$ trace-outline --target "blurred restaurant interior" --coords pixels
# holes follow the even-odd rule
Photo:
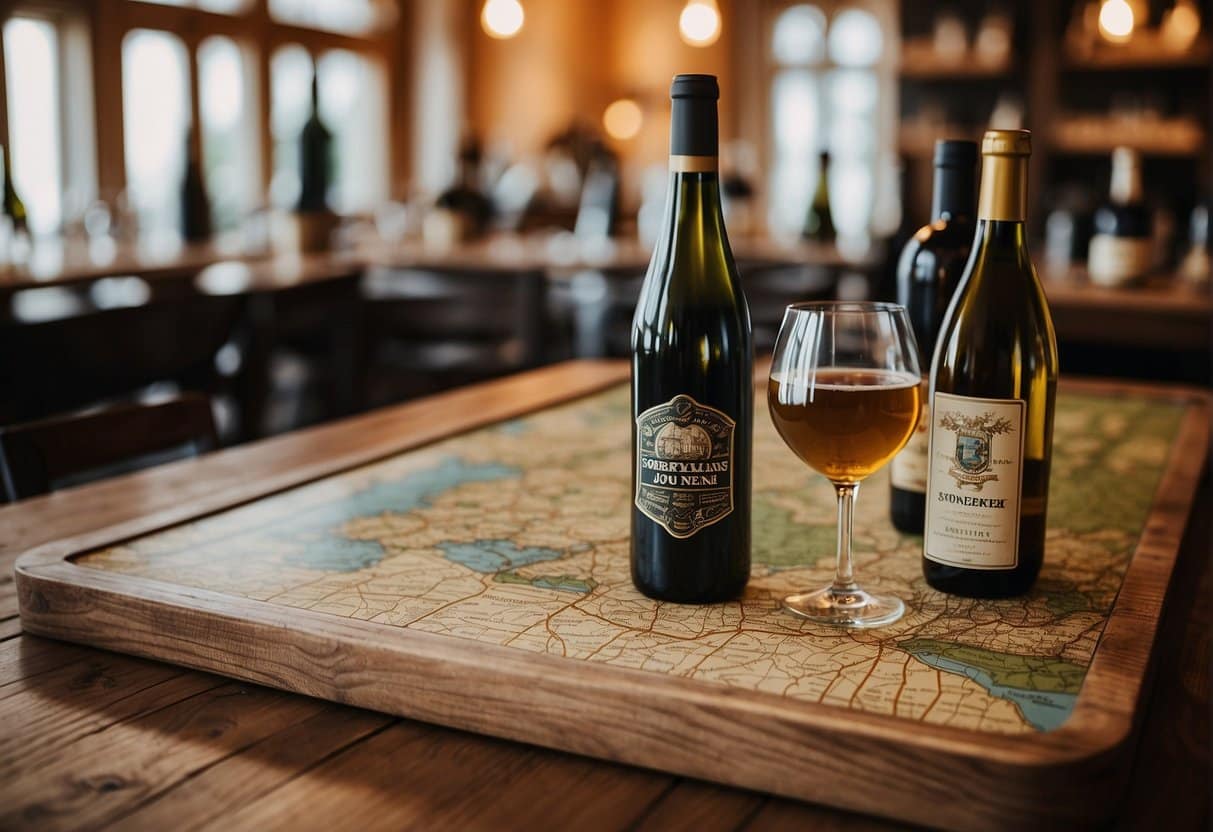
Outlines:
[[[720,76],[721,166],[727,225],[751,308],[756,348],[768,352],[788,302],[815,298],[893,299],[896,254],[929,215],[934,140],[979,137],[987,126],[1033,130],[1029,223],[1033,254],[1052,306],[1064,373],[1210,383],[1209,223],[1213,12],[1198,0],[610,0],[18,0],[4,4],[0,125],[5,191],[0,246],[0,424],[22,423],[97,405],[189,392],[212,402],[220,445],[240,443],[478,380],[575,357],[625,357],[634,305],[666,199],[670,77],[679,71]],[[1136,150],[1153,243],[1149,272],[1126,282],[1087,274],[1094,215],[1108,196],[1114,150]]]
[[[1213,0],[0,0],[0,505],[0,829],[895,830],[1208,829],[1213,558],[1209,433],[1213,425]]]

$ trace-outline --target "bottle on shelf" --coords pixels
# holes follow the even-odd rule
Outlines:
[[[322,252],[331,248],[333,233],[338,224],[338,218],[330,203],[330,195],[335,176],[334,134],[320,117],[318,69],[313,67],[310,113],[302,128],[299,139],[299,172],[300,190],[294,213],[295,233],[295,247],[304,252]]]
[[[924,577],[936,590],[972,597],[1006,597],[1027,592],[1038,576],[1043,559],[1058,363],[1055,335],[1046,299],[1028,252],[1026,239],[1027,171],[1031,148],[1029,131],[990,130],[983,137],[977,232],[965,269],[939,332],[930,378],[931,423],[923,559]]]
[[[311,102],[309,115],[301,130],[299,142],[299,161],[300,193],[295,209],[298,214],[325,213],[330,210],[329,193],[333,179],[333,134],[320,117],[319,106],[318,73],[314,70],[311,85]]]
[[[187,132],[185,144],[186,154],[186,163],[180,191],[181,221],[182,236],[186,242],[200,242],[209,239],[212,234],[212,217],[210,200],[205,186],[196,131],[191,127]]]
[[[1088,251],[1088,274],[1092,282],[1107,286],[1127,285],[1140,279],[1151,271],[1154,258],[1153,227],[1150,209],[1144,201],[1141,156],[1136,150],[1120,146],[1112,153],[1112,171],[1108,202],[1098,208],[1094,216],[1094,231]]]
[[[458,155],[456,177],[450,186],[440,193],[431,212],[426,219],[424,231],[427,240],[433,243],[448,245],[480,236],[487,232],[494,215],[493,202],[481,187],[481,168],[483,156],[480,143],[475,137],[469,137],[462,142]]]
[[[751,462],[753,402],[752,345],[749,312],[724,227],[718,171],[717,80],[711,75],[677,75],[672,85],[669,187],[663,226],[636,307],[632,331],[633,499],[630,555],[633,584],[643,593],[657,599],[686,603],[707,603],[737,597],[749,578],[751,527]]]
[[[16,190],[12,169],[10,154],[8,146],[2,146],[0,150],[2,157],[4,185],[3,202],[3,212],[11,221],[13,233],[28,233],[28,218],[26,208]]]
[[[906,308],[921,354],[920,366],[929,367],[939,329],[972,247],[974,234],[977,150],[975,141],[941,140],[935,143],[931,222],[919,229],[905,244],[898,261],[896,275],[897,301]],[[928,466],[929,404],[924,395],[922,416],[910,441],[894,459],[890,471],[890,512],[893,523],[899,530],[909,533],[923,533]]]
[[[824,243],[833,243],[836,237],[836,232],[831,213],[828,183],[829,153],[823,150],[819,155],[819,169],[817,183],[814,195],[810,203],[802,235],[807,240]]]

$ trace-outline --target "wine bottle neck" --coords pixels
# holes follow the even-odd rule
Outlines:
[[[670,194],[667,203],[669,210],[669,226],[673,238],[683,238],[688,235],[724,235],[719,180],[716,170],[672,171],[670,179]]]
[[[1110,186],[1110,198],[1113,203],[1121,205],[1133,204],[1141,201],[1143,192],[1140,159],[1131,151],[1127,153],[1119,153],[1114,156],[1112,174]]]
[[[983,156],[978,219],[1022,224],[1026,220],[1027,202],[1028,156],[987,154]]]
[[[973,217],[975,205],[975,168],[971,164],[967,166],[936,166],[933,185],[931,215],[933,219],[960,217]]]

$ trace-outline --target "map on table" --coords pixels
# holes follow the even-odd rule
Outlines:
[[[975,601],[936,593],[920,576],[921,538],[897,533],[887,518],[887,481],[882,474],[864,484],[857,508],[855,542],[857,572],[868,588],[900,596],[909,606],[904,620],[880,630],[844,631],[805,622],[780,609],[780,598],[791,591],[822,585],[832,578],[835,538],[834,490],[783,446],[760,404],[755,419],[753,576],[742,600],[711,606],[686,606],[649,601],[632,587],[629,575],[630,443],[628,391],[621,387],[444,441],[181,526],[80,557],[81,565],[397,627],[760,691],[801,700],[979,731],[1021,733],[1054,729],[1069,716],[1152,503],[1185,407],[1156,400],[1061,394],[1058,402],[1045,567],[1030,595],[1003,601]]]

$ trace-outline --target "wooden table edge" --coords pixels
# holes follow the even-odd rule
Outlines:
[[[356,427],[360,421],[412,414],[435,405],[457,409],[466,405],[469,394],[491,390],[503,392],[525,382],[545,388],[541,401],[531,400],[461,414],[463,420],[436,433],[423,431],[325,459],[324,463],[249,483],[245,488],[181,508],[138,517],[35,547],[21,555],[15,567],[22,618],[32,633],[62,637],[62,631],[41,621],[39,596],[62,588],[65,569],[96,573],[84,582],[103,595],[106,573],[71,564],[70,557],[107,545],[221,511],[502,420],[585,396],[618,384],[628,377],[622,362],[573,362],[387,409],[315,429],[319,432]],[[1119,659],[1139,666],[1138,682],[1111,704],[1096,705],[1083,695],[1093,674],[1121,675],[1097,650],[1071,718],[1058,731],[1024,735],[985,734],[943,726],[916,724],[915,744],[924,751],[949,754],[983,766],[998,765],[1007,777],[1069,771],[1074,767],[1120,753],[1131,737],[1137,700],[1143,695],[1146,666],[1156,631],[1152,626],[1148,642],[1125,640],[1119,647]],[[905,725],[904,719],[878,714],[865,714],[816,703],[794,702],[755,691],[729,690],[725,698],[738,713],[768,718],[799,729],[831,731],[878,741],[890,724]],[[1206,453],[1179,455],[1177,441],[1157,493],[1164,498],[1169,486],[1179,487],[1180,496],[1171,507],[1171,514],[1182,514],[1177,532],[1173,523],[1146,528],[1124,580],[1130,590],[1145,577],[1137,559],[1146,549],[1155,567],[1170,573]],[[1191,403],[1180,435],[1194,439],[1207,451],[1209,394],[1170,386],[1066,381],[1066,390],[1111,394],[1121,391]],[[633,681],[647,688],[670,688],[681,704],[702,703],[698,683],[645,672],[598,667],[586,662],[598,688]],[[140,578],[143,591],[154,597],[213,595],[241,611],[234,620],[258,621],[274,611],[270,604]],[[1146,605],[1136,612],[1122,609],[1125,599],[1133,600],[1123,585],[1101,638],[1101,647],[1110,634],[1119,639],[1121,629],[1138,628],[1162,607],[1162,597],[1141,600]],[[362,640],[378,626],[304,610],[295,610]],[[464,650],[458,639],[411,632],[405,642],[438,639],[444,659]],[[563,659],[537,654],[520,655],[504,646],[499,661],[559,662]],[[219,663],[190,665],[233,675],[233,667]],[[1176,543],[1169,554],[1152,551],[1174,539]],[[251,681],[274,685],[265,676],[243,675]]]

